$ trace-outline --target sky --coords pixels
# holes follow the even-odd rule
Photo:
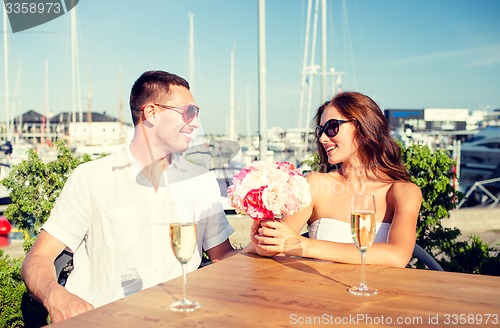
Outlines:
[[[76,7],[80,75],[79,82],[81,108],[120,117],[120,99],[123,100],[122,115],[125,122],[131,122],[128,101],[130,88],[136,79],[146,70],[165,70],[189,79],[195,99],[201,109],[200,115],[205,133],[227,133],[229,124],[231,48],[234,47],[234,94],[238,134],[258,134],[259,79],[258,42],[258,0],[154,0],[134,1],[112,0],[100,1],[80,0]],[[342,73],[341,89],[362,92],[373,98],[381,108],[466,108],[472,110],[500,108],[500,1],[492,0],[327,0],[327,67]],[[72,111],[71,15],[68,13],[51,21],[24,31],[13,33],[9,24],[6,32],[8,37],[8,73],[10,112],[17,116],[31,109],[44,114],[48,110],[55,113]],[[300,116],[304,122],[323,101],[320,94],[320,77],[313,78],[312,112],[301,111],[301,74],[303,67],[307,9],[307,0],[266,0],[265,4],[266,90],[267,127],[297,128]],[[4,44],[1,40],[0,121],[5,121],[6,111]],[[189,77],[189,13],[194,14],[194,78]],[[314,64],[321,64],[321,21],[319,22]],[[332,83],[328,87],[330,98],[337,87]],[[46,78],[45,62],[49,68]]]

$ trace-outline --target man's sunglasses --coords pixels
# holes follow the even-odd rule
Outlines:
[[[194,118],[199,116],[199,107],[196,106],[191,104],[188,104],[181,107],[177,107],[173,106],[158,104],[159,103],[154,103],[155,106],[161,107],[167,109],[174,110],[181,114],[182,116],[182,120],[187,124],[191,123],[192,122]],[[144,110],[145,106],[140,109]]]
[[[344,124],[343,123],[349,122],[352,120],[346,120],[330,119],[322,126],[318,125],[315,129],[315,133],[317,138],[320,139],[320,138],[324,132],[330,138],[335,136],[338,134],[340,125]]]

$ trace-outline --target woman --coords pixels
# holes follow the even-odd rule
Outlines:
[[[415,184],[411,183],[409,174],[401,160],[401,151],[390,135],[387,121],[376,103],[368,96],[355,92],[345,92],[339,94],[318,108],[315,118],[317,125],[316,129],[317,145],[320,157],[320,172],[311,172],[307,176],[312,198],[312,203],[292,216],[285,217],[283,222],[275,221],[254,222],[252,226],[251,239],[258,254],[266,256],[276,255],[282,253],[289,255],[323,259],[346,263],[360,263],[360,254],[353,242],[350,230],[350,205],[352,192],[361,192],[375,195],[377,231],[375,242],[366,254],[366,263],[401,267],[405,267],[411,258],[416,238],[416,225],[422,199],[421,191]],[[307,222],[309,226],[309,238],[298,234]],[[336,165],[334,170],[329,169],[332,165]]]

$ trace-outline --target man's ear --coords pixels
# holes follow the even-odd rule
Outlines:
[[[155,117],[155,106],[151,103],[145,106],[144,107],[143,111],[145,119],[146,120],[148,120],[152,118],[154,119]]]

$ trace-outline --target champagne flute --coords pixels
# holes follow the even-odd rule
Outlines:
[[[354,242],[361,254],[361,282],[359,286],[354,286],[349,289],[349,293],[359,296],[370,296],[378,294],[378,289],[370,288],[366,285],[365,276],[365,256],[368,249],[372,244],[374,240],[376,231],[375,204],[373,195],[367,194],[361,194],[357,193],[352,195],[351,222],[351,231]]]
[[[170,223],[170,237],[172,249],[177,259],[181,263],[182,269],[183,281],[182,285],[183,291],[183,298],[179,301],[173,302],[170,306],[170,310],[178,312],[191,312],[200,308],[200,303],[187,298],[187,294],[186,265],[191,258],[196,248],[197,235],[196,230],[196,221],[194,213],[194,203],[186,201],[170,202],[170,215],[169,219]]]

